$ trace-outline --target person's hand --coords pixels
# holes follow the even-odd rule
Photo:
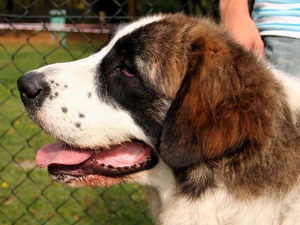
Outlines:
[[[236,41],[242,45],[247,49],[252,50],[262,57],[264,54],[264,45],[258,30],[255,24],[251,18],[249,14],[247,0],[220,0],[220,11],[221,23],[225,28],[231,37]]]

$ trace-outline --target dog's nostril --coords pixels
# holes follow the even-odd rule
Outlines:
[[[17,82],[18,89],[20,93],[22,101],[25,103],[23,104],[33,103],[37,105],[41,105],[42,101],[49,95],[49,91],[50,89],[48,85],[44,80],[44,75],[39,73],[33,72],[28,72],[19,78]]]
[[[30,99],[33,98],[37,97],[41,92],[41,89],[38,89],[34,87],[29,88],[20,88],[19,91],[22,96],[22,97]],[[28,85],[26,86],[28,87]]]

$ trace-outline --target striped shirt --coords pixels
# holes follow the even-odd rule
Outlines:
[[[296,38],[300,38],[300,0],[256,0],[253,8],[252,17],[259,31],[262,36],[280,36]]]

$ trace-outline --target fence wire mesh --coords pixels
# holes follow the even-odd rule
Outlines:
[[[79,59],[89,55],[97,50],[104,44],[111,29],[119,22],[128,22],[146,14],[161,12],[170,12],[183,11],[187,13],[202,14],[214,14],[215,1],[175,0],[33,0],[0,0],[0,158],[0,224],[85,224],[105,224],[109,225],[132,224],[152,224],[146,205],[147,200],[144,196],[142,188],[137,185],[121,185],[103,189],[91,189],[85,188],[75,189],[52,182],[47,174],[47,170],[37,168],[35,161],[35,154],[39,147],[54,140],[42,131],[33,123],[29,120],[23,109],[16,86],[16,79],[27,71],[52,63]]]

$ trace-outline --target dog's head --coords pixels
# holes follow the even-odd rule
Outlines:
[[[53,64],[27,73],[18,80],[18,87],[29,116],[44,130],[59,140],[60,142],[44,146],[37,155],[37,163],[42,167],[48,166],[48,170],[54,179],[77,186],[103,186],[128,181],[139,182],[137,175],[165,163],[173,169],[188,168],[206,160],[215,159],[224,155],[234,153],[250,142],[259,142],[266,137],[266,130],[270,122],[268,106],[272,105],[272,93],[262,96],[255,90],[268,87],[268,79],[255,74],[266,73],[255,56],[230,40],[222,29],[207,19],[192,18],[179,14],[174,15],[161,15],[144,18],[118,29],[106,46],[97,53],[87,58],[73,62]]]

